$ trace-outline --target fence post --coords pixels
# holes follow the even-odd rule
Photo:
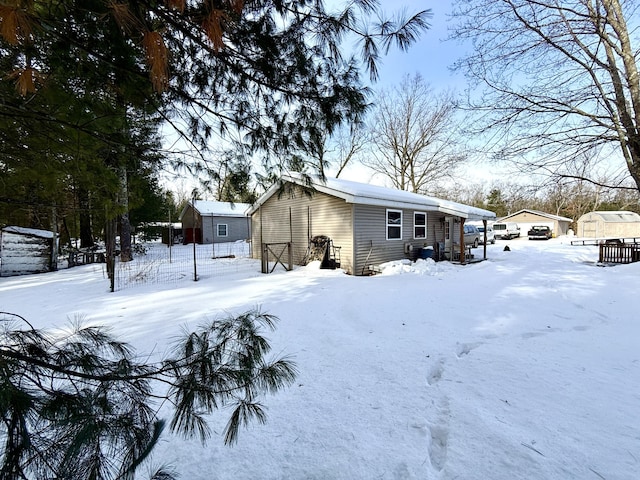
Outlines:
[[[264,273],[268,273],[268,248],[266,244],[262,243],[261,246],[261,272]]]

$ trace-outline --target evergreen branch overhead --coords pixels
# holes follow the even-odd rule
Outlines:
[[[0,460],[0,477],[12,472],[11,478],[63,478],[71,480],[93,478],[130,478],[149,456],[162,434],[165,421],[157,417],[159,403],[168,402],[175,407],[170,428],[180,434],[199,437],[204,441],[212,434],[205,417],[224,406],[235,408],[224,434],[225,444],[238,441],[239,428],[254,420],[264,423],[267,418],[257,399],[267,393],[275,393],[289,386],[296,379],[296,366],[290,359],[266,359],[271,346],[262,335],[263,328],[274,329],[277,318],[257,310],[207,323],[176,342],[173,355],[156,363],[143,363],[131,346],[116,339],[103,328],[75,325],[65,334],[52,334],[35,329],[17,314],[1,313],[0,381],[2,385],[0,434],[6,439]]]

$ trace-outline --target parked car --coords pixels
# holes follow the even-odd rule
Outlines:
[[[491,226],[487,226],[486,231],[487,244],[495,244],[495,240],[494,231],[492,227]],[[484,226],[478,226],[477,228],[480,234],[480,240],[479,240],[481,244],[484,243],[484,233],[485,229]]]
[[[547,240],[552,238],[552,231],[550,227],[537,225],[531,228],[528,232],[528,240],[540,239]]]
[[[496,239],[509,239],[516,238],[520,237],[520,227],[516,224],[518,223],[506,222],[493,223],[494,235]]]
[[[477,248],[483,238],[483,234],[480,233],[478,229],[475,225],[464,225],[464,240],[466,246],[473,246],[473,248]]]

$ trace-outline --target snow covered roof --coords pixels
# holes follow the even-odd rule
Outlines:
[[[18,234],[34,236],[42,238],[53,238],[54,235],[52,231],[37,229],[15,226],[8,226],[1,229],[3,232],[14,233]]]
[[[603,221],[611,223],[631,223],[640,222],[640,215],[634,212],[628,211],[594,211],[589,214],[599,216]]]
[[[245,217],[245,213],[251,206],[250,204],[242,203],[236,203],[213,201],[195,200],[187,204],[180,215],[180,219],[182,219],[189,205],[193,205],[196,211],[202,216],[215,216],[238,217]]]
[[[455,202],[395,189],[345,180],[327,177],[325,182],[313,181],[313,187],[318,191],[344,200],[348,203],[399,208],[416,209],[439,212],[468,219],[483,220],[495,220],[496,216],[494,212]],[[268,191],[263,194],[248,212],[249,216],[279,189],[280,185],[274,184]],[[305,186],[305,182],[300,176],[292,175],[284,175],[281,180]]]
[[[528,209],[522,209],[515,213],[506,216],[500,219],[500,221],[503,221],[518,215],[522,213],[529,213],[545,217],[553,220],[560,221],[572,222],[573,220],[569,218],[556,215],[540,211]]]

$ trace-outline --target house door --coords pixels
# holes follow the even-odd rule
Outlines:
[[[455,234],[455,221],[454,217],[445,217],[444,232],[444,251],[446,256],[451,260],[451,254],[454,242],[453,237]]]
[[[581,236],[584,237],[591,238],[595,238],[598,236],[597,227],[597,221],[593,220],[587,220],[583,222],[583,231]]]
[[[188,228],[184,229],[184,244],[188,244],[193,242],[194,240],[194,235],[195,237],[195,242],[201,244],[202,242],[202,231],[200,228],[196,228],[194,233],[194,228]]]

